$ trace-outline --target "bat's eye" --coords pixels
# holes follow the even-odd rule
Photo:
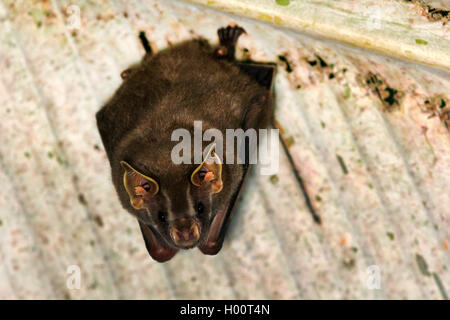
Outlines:
[[[137,196],[142,196],[147,194],[151,189],[151,185],[147,182],[143,184],[136,187],[135,188],[135,192]]]
[[[162,211],[159,211],[158,214],[158,218],[160,222],[166,222],[166,213]]]
[[[204,210],[204,206],[202,202],[199,202],[197,205],[197,213],[199,214],[203,214]]]
[[[199,177],[201,180],[202,181],[204,180],[206,175],[209,171],[206,167],[202,167],[198,172]]]
[[[149,183],[148,182],[144,182],[146,183],[142,184],[142,188],[147,192],[149,192],[151,189],[151,187]]]

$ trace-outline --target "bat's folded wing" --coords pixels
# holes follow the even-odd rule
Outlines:
[[[275,76],[276,68],[276,64],[270,63],[259,63],[250,61],[248,62],[236,62],[235,64],[245,73],[249,75],[254,79],[261,85],[266,88],[270,90],[272,89],[273,80]]]
[[[139,221],[139,225],[144,239],[147,250],[151,257],[155,260],[159,262],[164,262],[170,260],[178,251],[178,249],[171,248],[165,245],[162,240],[158,238],[154,231],[150,227]]]
[[[200,250],[203,254],[214,255],[218,253],[221,249],[225,238],[226,232],[232,216],[235,210],[237,202],[240,196],[242,190],[244,186],[248,175],[250,170],[250,165],[246,165],[244,171],[242,178],[236,191],[232,196],[228,207],[223,210],[216,215],[212,221],[208,236],[205,242],[198,246]]]

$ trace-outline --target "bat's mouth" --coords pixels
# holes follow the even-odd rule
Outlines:
[[[190,218],[183,218],[175,220],[169,227],[169,234],[173,243],[174,243],[177,248],[184,249],[189,249],[195,247],[200,242],[202,228],[201,224],[197,219],[189,217]]]
[[[198,241],[194,243],[189,245],[190,244],[182,245],[175,245],[176,248],[179,249],[185,250],[192,249],[196,247],[197,247],[198,243]]]

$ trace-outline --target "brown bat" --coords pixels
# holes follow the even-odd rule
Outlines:
[[[172,161],[171,153],[176,143],[170,138],[175,129],[183,128],[194,133],[194,121],[202,121],[202,130],[217,129],[225,135],[226,129],[261,129],[267,127],[272,113],[272,81],[276,70],[273,64],[256,63],[251,61],[237,62],[234,57],[236,43],[240,35],[245,32],[243,28],[230,26],[218,30],[220,45],[214,48],[205,40],[198,39],[184,42],[153,55],[149,44],[143,32],[139,35],[147,54],[140,63],[122,72],[123,83],[108,102],[96,113],[97,124],[111,167],[113,183],[124,208],[137,218],[150,256],[156,261],[163,262],[171,259],[179,250],[197,247],[205,254],[216,255],[221,249],[230,218],[250,167],[247,161],[242,164],[228,162],[225,155],[222,160],[211,147],[200,164],[188,163],[176,164]]]

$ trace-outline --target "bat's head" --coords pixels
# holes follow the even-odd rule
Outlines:
[[[211,222],[214,213],[213,202],[217,194],[221,192],[223,186],[222,177],[222,163],[211,147],[201,164],[193,165],[175,164],[171,161],[146,161],[146,158],[135,154],[132,161],[121,161],[121,169],[123,173],[123,188],[128,196],[129,202],[134,209],[134,213],[140,221],[154,233],[156,237],[161,237],[167,246],[178,249],[186,249],[194,247],[205,241],[209,232]]]

